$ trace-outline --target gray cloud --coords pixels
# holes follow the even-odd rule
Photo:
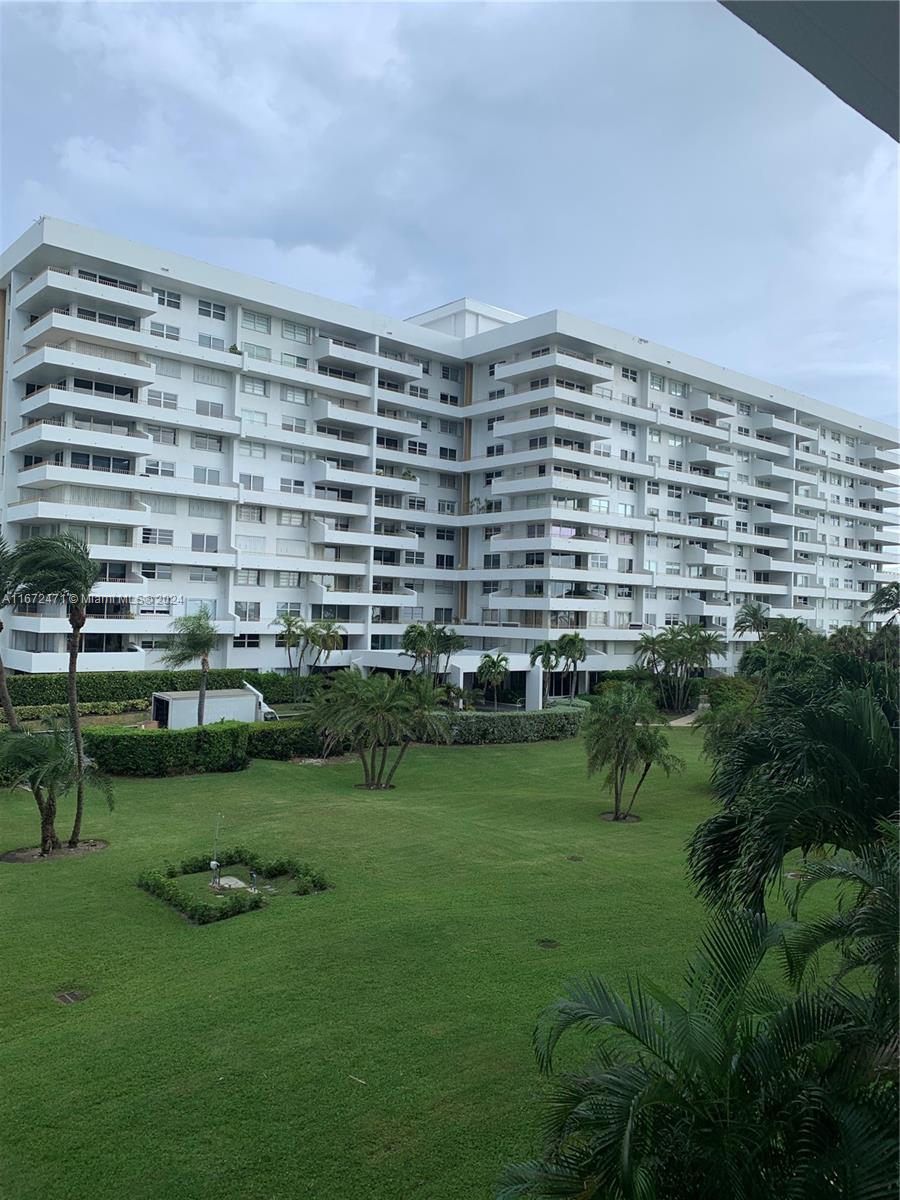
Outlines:
[[[562,307],[884,419],[894,416],[896,348],[896,161],[890,141],[715,3],[498,4],[7,4],[3,6],[3,238],[8,242],[41,212],[48,212],[402,316],[466,293],[526,313]]]

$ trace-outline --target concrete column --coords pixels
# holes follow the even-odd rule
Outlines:
[[[542,709],[543,687],[543,667],[538,663],[526,672],[526,702],[525,706],[527,711],[538,711]]]

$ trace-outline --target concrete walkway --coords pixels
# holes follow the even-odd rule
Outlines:
[[[695,711],[684,716],[678,717],[667,723],[671,727],[682,727],[692,725],[696,719],[700,715],[699,711]]]

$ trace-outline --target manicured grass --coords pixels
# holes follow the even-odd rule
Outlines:
[[[620,827],[597,819],[608,805],[597,780],[587,781],[581,743],[412,750],[400,770],[396,791],[374,795],[354,788],[360,772],[354,763],[316,767],[257,761],[244,774],[119,782],[115,812],[93,801],[85,834],[109,839],[109,850],[81,858],[31,865],[0,864],[3,1046],[0,1056],[1,1195],[7,1200],[141,1200],[278,1200],[359,1196],[371,1200],[485,1200],[503,1162],[536,1151],[542,1085],[529,1046],[535,1018],[568,978],[598,971],[620,984],[629,969],[676,987],[704,922],[685,877],[684,840],[711,807],[698,734],[673,729],[670,740],[689,768],[670,780],[651,774],[640,799],[641,824]],[[293,855],[325,871],[334,889],[198,929],[134,885],[140,870],[208,850],[218,812],[224,814],[220,844],[243,844],[265,855]],[[32,801],[1,796],[2,850],[35,843]],[[83,1003],[61,1006],[53,993],[74,987],[91,993]],[[535,944],[542,937],[561,943],[550,951]]]

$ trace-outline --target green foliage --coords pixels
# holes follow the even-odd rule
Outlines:
[[[249,726],[242,722],[220,722],[206,726],[183,729],[135,729],[124,727],[89,728],[83,732],[86,750],[104,772],[111,775],[162,776],[191,773],[241,771],[248,763]]]
[[[696,625],[683,624],[669,627],[657,633],[645,633],[641,635],[636,655],[637,664],[652,674],[661,706],[669,711],[682,712],[688,710],[699,691],[698,674],[709,667],[712,659],[724,655],[727,644],[721,632]]]
[[[555,706],[542,711],[502,712],[466,712],[452,713],[448,718],[450,742],[455,745],[479,745],[534,742],[576,737],[588,708],[581,704]]]
[[[296,758],[322,757],[323,753],[323,740],[309,720],[280,720],[282,721],[258,722],[249,726],[248,753],[250,758],[285,760]]]
[[[179,888],[174,878],[159,870],[154,869],[142,873],[137,880],[138,886],[184,915],[190,922],[200,925],[212,923],[262,908],[266,901],[260,892],[251,892],[247,889],[233,891],[219,903],[189,896]]]
[[[324,875],[306,863],[292,857],[265,859],[242,845],[216,852],[220,867],[242,865],[262,878],[270,879],[287,876],[294,882],[296,894],[309,894],[313,892],[327,890],[330,886]],[[178,868],[169,868],[173,875],[197,874],[209,870],[209,863],[212,856],[211,852],[185,858]]]
[[[147,698],[124,701],[103,701],[78,703],[79,715],[114,715],[149,710],[150,702]],[[69,708],[65,703],[40,705],[23,705],[15,707],[15,714],[20,721],[29,721],[68,717]],[[5,723],[0,721],[0,727],[5,727]]]
[[[197,670],[172,671],[158,670],[152,671],[94,672],[77,672],[79,699],[84,702],[100,702],[148,700],[154,692],[198,690],[201,672]],[[269,704],[290,702],[294,698],[293,685],[290,676],[274,672],[255,673],[242,669],[210,669],[208,673],[208,685],[210,689],[240,688],[247,681],[258,689]],[[46,674],[26,674],[10,676],[7,681],[14,706],[63,704],[67,701],[66,676],[60,673]]]
[[[704,681],[702,687],[703,692],[707,695],[711,709],[715,710],[728,705],[752,700],[757,695],[757,690],[752,682],[741,676],[724,676],[710,679]]]

